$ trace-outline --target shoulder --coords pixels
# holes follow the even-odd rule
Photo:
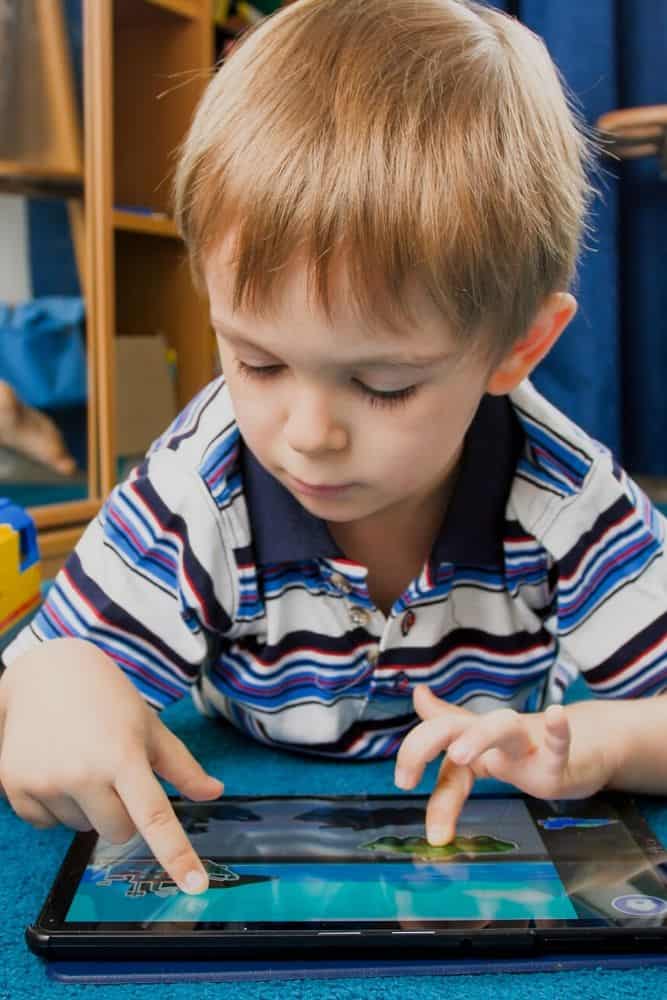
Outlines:
[[[209,384],[191,401],[150,448],[145,460],[111,496],[112,507],[124,503],[139,504],[164,526],[177,527],[191,538],[202,536],[211,547],[211,533],[228,548],[239,548],[249,544],[249,523],[241,477],[241,440],[229,393],[224,379],[220,377]]]
[[[121,557],[125,564],[157,567],[154,573],[184,580],[183,586],[196,592],[197,607],[235,607],[237,587],[237,571],[234,552],[249,545],[249,524],[243,491],[240,486],[231,502],[225,503],[225,495],[239,478],[240,438],[225,381],[221,378],[207,385],[186,407],[150,448],[144,461],[112,491],[100,514],[97,535],[93,532],[78,546],[82,555],[98,560],[97,548],[100,538]]]
[[[509,502],[512,515],[557,559],[572,551],[584,536],[604,532],[606,525],[625,525],[629,521],[640,522],[658,537],[662,538],[662,519],[639,489],[625,473],[608,449],[589,435],[541,395],[529,381],[525,381],[509,397],[525,435],[524,447],[516,469]]]
[[[149,462],[155,467],[161,464],[180,469],[184,474],[197,477],[217,507],[225,506],[232,497],[229,491],[239,491],[241,440],[229,392],[223,376],[210,383],[190,402],[165,431],[152,445],[148,453]]]
[[[199,468],[204,462],[207,455],[216,450],[222,441],[234,444],[238,442],[239,433],[231,400],[224,377],[220,376],[204,387],[186,406],[160,436],[150,447],[148,454],[150,456],[160,451],[168,451],[178,455],[179,461],[189,465],[193,468]]]
[[[509,397],[513,409],[521,425],[525,438],[524,450],[517,466],[517,479],[533,488],[524,492],[540,491],[546,495],[541,498],[543,504],[549,500],[549,496],[564,498],[575,495],[580,492],[597,458],[604,449],[564,414],[539,393],[527,379]]]

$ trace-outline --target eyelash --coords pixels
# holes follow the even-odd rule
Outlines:
[[[417,385],[406,387],[402,389],[381,392],[370,388],[358,380],[354,380],[356,384],[372,406],[391,407],[401,405],[417,392]],[[245,378],[256,378],[260,379],[274,377],[280,372],[282,366],[278,365],[256,366],[249,365],[239,359],[235,359],[238,371]]]

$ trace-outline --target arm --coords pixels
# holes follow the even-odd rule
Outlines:
[[[192,799],[200,801],[217,797],[222,791],[222,784],[204,771],[181,742],[163,724],[112,660],[90,643],[75,639],[59,639],[46,643],[13,660],[0,681],[0,783],[16,813],[37,827],[48,827],[60,822],[79,830],[96,829],[105,840],[123,844],[138,830],[166,871],[185,892],[199,892],[207,887],[208,877],[155,774],[159,774]]]
[[[96,519],[92,521],[54,582],[39,613],[2,655],[8,665],[15,657],[55,638],[88,640],[122,669],[149,704],[159,711],[183,697],[198,676],[207,651],[207,632],[214,627],[222,632],[231,624],[226,609],[235,604],[232,576],[211,503],[196,475],[166,448],[154,455],[113,491]]]
[[[587,797],[605,787],[654,794],[667,794],[667,695],[641,701],[581,702],[566,707],[554,706],[541,713],[524,714],[504,709],[480,715],[438,699],[425,685],[415,688],[414,705],[422,721],[406,736],[397,755],[395,783],[401,788],[410,790],[420,781],[425,765],[446,751],[427,809],[426,821],[428,841],[435,844],[448,843],[454,836],[459,815],[477,777],[491,777],[510,783],[530,795],[551,800]]]
[[[557,639],[560,653],[579,668],[592,692],[602,700],[548,708],[545,712],[526,715],[505,709],[478,716],[460,707],[442,702],[421,685],[414,690],[415,708],[422,721],[407,735],[398,753],[396,781],[401,788],[414,788],[426,763],[447,750],[427,811],[427,833],[432,843],[447,843],[455,834],[455,824],[476,777],[491,776],[511,783],[531,795],[548,799],[585,797],[604,787],[650,792],[667,792],[667,602],[666,521],[606,451],[601,451],[590,465],[578,495],[553,501],[553,513],[534,536],[551,558],[554,571],[552,612],[545,623]],[[518,519],[532,525],[530,508],[514,511]]]
[[[182,888],[189,889],[188,873],[203,875],[198,888],[205,888],[207,878],[155,774],[167,779],[188,797],[198,800],[219,796],[222,783],[206,774],[179,740],[161,723],[155,711],[181,696],[197,676],[204,655],[210,614],[216,614],[216,625],[223,630],[228,619],[217,603],[211,573],[231,606],[230,576],[224,565],[206,569],[197,556],[216,533],[216,523],[196,480],[188,482],[173,454],[162,454],[114,491],[97,520],[92,523],[55,582],[40,613],[4,654],[8,665],[0,683],[0,781],[14,810],[39,827],[61,822],[78,829],[94,827],[105,839],[122,843],[138,829],[164,867]],[[192,502],[200,502],[193,515]]]

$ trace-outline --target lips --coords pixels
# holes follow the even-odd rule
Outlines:
[[[310,495],[331,495],[342,491],[353,485],[349,483],[329,484],[315,484],[307,483],[291,475],[289,477],[296,491]]]

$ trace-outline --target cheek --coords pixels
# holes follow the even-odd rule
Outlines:
[[[255,399],[250,400],[246,399],[235,408],[236,415],[240,431],[248,443],[252,446],[253,442],[258,443],[266,443],[277,435],[279,427],[279,423],[271,408],[265,404],[258,403]]]
[[[262,444],[270,440],[276,433],[279,426],[279,417],[272,399],[271,393],[248,383],[241,375],[227,376],[227,383],[232,401],[234,412],[241,434],[253,451],[259,451]]]
[[[423,397],[420,404],[406,407],[404,411],[399,411],[384,420],[381,428],[376,428],[376,433],[370,435],[374,451],[378,459],[391,465],[393,478],[404,481],[419,478],[429,478],[440,469],[447,466],[461,444],[476,408],[471,398],[461,399],[450,393],[445,397],[439,393]]]

